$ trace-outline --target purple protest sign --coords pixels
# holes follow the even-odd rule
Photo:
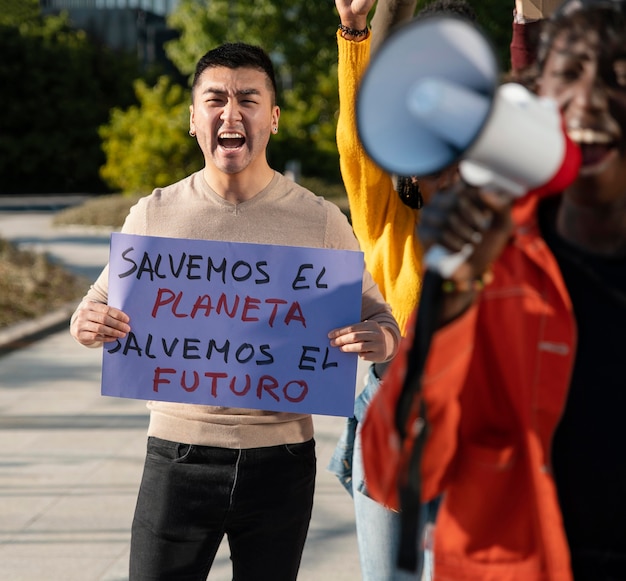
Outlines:
[[[331,329],[360,321],[363,263],[363,254],[351,251],[155,237],[112,233],[109,266],[109,303],[130,315],[131,332],[124,339],[105,345],[103,356],[102,394],[117,397],[351,417],[353,412],[357,357],[330,346],[327,334]]]

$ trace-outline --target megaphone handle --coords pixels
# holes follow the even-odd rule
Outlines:
[[[470,244],[466,244],[461,251],[454,253],[439,245],[435,245],[428,250],[425,256],[425,261],[426,267],[439,273],[445,279],[450,278],[454,273],[466,260],[472,254],[474,247]]]

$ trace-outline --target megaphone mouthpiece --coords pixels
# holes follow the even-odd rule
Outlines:
[[[457,151],[462,152],[476,137],[479,133],[491,107],[491,99],[472,90],[446,80],[432,77],[427,77],[416,82],[410,91],[408,97],[408,109],[431,134],[438,136]]]

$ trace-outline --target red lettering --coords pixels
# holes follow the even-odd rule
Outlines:
[[[204,295],[198,297],[193,307],[190,315],[192,319],[196,316],[197,312],[200,310],[204,311],[205,317],[208,317],[212,309],[211,300],[210,295]]]
[[[158,393],[161,385],[169,385],[173,383],[166,375],[180,374],[179,385],[188,394],[204,388],[202,384],[202,375],[209,380],[208,388],[210,392],[210,397],[214,399],[218,398],[218,392],[221,387],[227,388],[238,397],[255,396],[260,400],[269,397],[276,402],[287,401],[295,404],[303,401],[308,394],[309,390],[307,382],[303,380],[293,380],[289,381],[281,387],[277,379],[269,375],[259,376],[254,394],[250,393],[253,381],[250,375],[246,373],[243,377],[235,375],[231,376],[224,372],[201,372],[194,370],[188,371],[184,370],[180,372],[173,368],[164,368],[158,367],[154,369],[153,386],[153,391]],[[227,383],[220,381],[224,379]]]
[[[304,328],[306,328],[306,322],[300,306],[296,300],[291,306],[285,318],[285,324],[288,325],[293,320],[301,322]]]
[[[269,319],[269,326],[273,328],[273,325],[278,308],[279,303],[280,304],[286,304],[287,302],[286,300],[278,299],[266,299],[265,302],[269,304],[273,304],[274,306],[272,310],[272,312]]]
[[[188,314],[182,313],[178,313],[176,312],[183,295],[182,291],[177,295],[172,307],[172,314],[176,317],[180,318],[184,318],[188,316]]]
[[[225,373],[205,372],[204,376],[209,378],[212,380],[211,385],[211,393],[212,397],[217,397],[217,385],[218,379],[222,378],[226,378],[229,376]]]
[[[250,376],[247,373],[245,376],[245,384],[242,390],[237,390],[236,387],[237,377],[234,375],[230,383],[230,388],[233,393],[238,396],[245,396],[248,392],[250,388],[251,384]]]
[[[200,381],[199,374],[195,371],[192,372],[193,376],[193,382],[192,386],[188,387],[186,383],[186,377],[187,373],[185,370],[182,372],[180,384],[183,389],[189,393],[195,391],[199,385]]]
[[[209,317],[213,309],[217,315],[224,314],[233,320],[237,317],[241,300],[239,295],[229,296],[225,293],[221,293],[214,307],[211,295],[198,295],[191,306],[182,304],[184,299],[183,290],[176,293],[170,289],[162,288],[158,290],[151,314],[155,319],[162,308],[169,305],[171,314],[178,318],[190,317],[194,319],[199,316]],[[273,328],[279,313],[279,306],[288,304],[287,300],[276,298],[262,299],[246,296],[239,317],[242,322],[257,322],[261,319],[252,312],[261,310],[261,303],[272,307],[268,319],[268,325]],[[284,319],[285,326],[295,321],[301,324],[306,329],[306,321],[300,305],[297,301],[291,304]],[[229,308],[228,301],[230,297],[232,301]]]
[[[156,318],[157,312],[160,307],[167,304],[171,303],[174,299],[175,295],[171,290],[167,289],[159,289],[157,295],[151,314],[153,318]],[[165,294],[166,298],[162,299]]]
[[[258,382],[257,389],[257,395],[258,399],[262,399],[263,391],[265,391],[279,403],[280,399],[273,391],[278,387],[278,383],[276,379],[267,375],[263,375],[265,376],[260,377]]]
[[[153,391],[158,393],[160,384],[170,384],[171,382],[170,380],[165,378],[161,378],[161,374],[167,373],[172,374],[176,373],[176,370],[171,368],[163,368],[157,367],[154,372],[153,383]]]
[[[157,313],[161,306],[167,305],[173,302],[172,312],[175,316],[180,318],[189,316],[186,314],[180,314],[176,312],[176,310],[182,298],[182,291],[175,295],[170,289],[159,289],[157,295],[152,311],[152,317],[156,319]]]
[[[287,383],[283,388],[283,394],[286,400],[294,403],[298,403],[302,401],[306,396],[308,392],[308,384],[304,381],[298,380],[294,380]],[[300,387],[300,392],[298,396],[293,396],[288,393],[289,388],[292,384]]]
[[[240,300],[239,295],[235,295],[234,305],[229,312],[227,302],[227,297],[225,293],[222,293],[218,301],[216,309],[216,313],[220,315],[223,310],[229,318],[234,318],[237,312]]]
[[[248,316],[248,310],[258,310],[261,300],[247,296],[246,297],[244,302],[244,306],[242,311],[241,320],[247,322],[256,321],[260,320],[256,317]]]

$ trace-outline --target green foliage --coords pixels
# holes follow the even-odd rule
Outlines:
[[[324,5],[308,0],[257,0],[253,2],[233,0],[180,0],[175,11],[169,16],[168,25],[180,31],[180,37],[166,45],[167,55],[185,75],[192,75],[197,61],[204,53],[224,42],[241,41],[262,46],[270,55],[275,65],[279,87],[279,103],[282,109],[279,135],[272,138],[269,154],[272,165],[281,171],[289,159],[301,160],[303,173],[339,179],[338,160],[335,139],[335,128],[338,105],[336,74],[337,49],[335,39],[337,15],[332,3]]]
[[[272,58],[276,69],[281,109],[280,129],[278,135],[272,137],[268,153],[271,165],[282,172],[289,160],[300,160],[303,175],[323,177],[328,181],[340,183],[339,167],[335,133],[338,108],[336,31],[337,15],[331,3],[324,7],[308,0],[257,0],[250,2],[234,0],[180,0],[174,12],[169,16],[168,25],[179,31],[179,37],[165,45],[168,56],[185,77],[191,78],[198,60],[204,53],[224,42],[242,41],[263,46]],[[140,105],[125,110],[114,109],[108,125],[103,126],[100,132],[107,161],[100,171],[108,186],[128,192],[142,192],[176,181],[201,166],[201,155],[195,143],[187,137],[189,94],[163,76],[152,90],[144,83],[137,83],[135,89]],[[512,6],[506,6],[499,0],[483,0],[475,6],[482,25],[501,55],[508,55]]]
[[[109,108],[115,104],[130,104],[133,98],[132,81],[138,71],[135,59],[91,45],[84,32],[71,30],[66,16],[29,16],[30,12],[23,12],[23,18],[6,18],[0,21],[0,85],[2,89],[2,115],[0,119],[0,192],[102,191],[104,187],[98,176],[99,167],[104,161],[97,127],[106,120]]]
[[[0,24],[15,25],[38,16],[40,12],[39,4],[38,0],[0,0]]]
[[[124,110],[117,108],[112,110],[110,122],[100,128],[103,149],[106,155],[106,163],[101,169],[102,178],[112,187],[129,193],[146,192],[156,187],[162,187],[179,180],[202,167],[202,157],[195,140],[188,136],[190,96],[188,92],[165,76],[161,76],[154,87],[149,87],[142,79],[135,82],[135,91],[139,104]]]

